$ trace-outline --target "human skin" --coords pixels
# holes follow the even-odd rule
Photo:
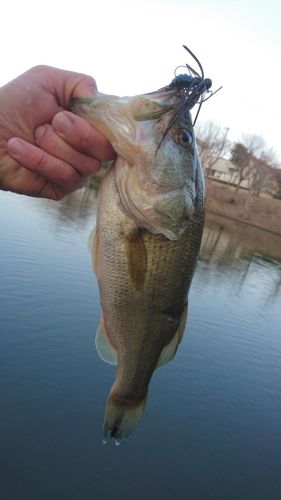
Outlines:
[[[58,200],[79,187],[83,186],[88,176],[98,171],[101,161],[113,159],[115,154],[109,142],[84,119],[75,115],[67,110],[71,99],[75,97],[88,96],[95,94],[97,89],[94,79],[86,75],[45,66],[36,66],[0,88],[0,189],[31,196],[35,196]]]

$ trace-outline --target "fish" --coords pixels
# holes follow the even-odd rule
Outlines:
[[[119,440],[130,435],[135,429],[142,415],[147,399],[149,383],[155,370],[169,362],[175,355],[184,333],[187,318],[188,294],[197,264],[204,222],[204,206],[205,196],[204,177],[198,153],[189,107],[182,104],[185,98],[183,89],[173,85],[156,91],[135,96],[118,96],[101,94],[73,99],[71,106],[71,111],[85,118],[110,141],[117,154],[116,159],[104,176],[99,189],[96,228],[91,240],[92,259],[99,287],[102,316],[97,330],[95,343],[99,356],[106,362],[116,366],[116,375],[105,406],[103,428],[104,436]]]

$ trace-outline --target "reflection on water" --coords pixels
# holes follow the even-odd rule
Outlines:
[[[270,282],[270,286],[265,288],[264,301],[272,300],[280,296],[281,284],[281,235],[275,234],[241,223],[229,219],[212,213],[207,212],[199,260],[209,265],[209,273],[213,273],[216,267],[228,272],[233,271],[234,276],[231,278],[239,288],[256,265],[262,266],[265,261],[267,270],[273,269],[273,276]],[[48,216],[50,231],[59,232],[68,227],[72,230],[81,230],[89,226],[89,220],[94,226],[97,206],[97,191],[98,183],[93,185],[93,180],[91,186],[71,194],[59,203],[51,203],[45,200],[36,200],[44,214]],[[206,267],[204,279],[208,273]]]
[[[223,264],[228,265],[239,259],[245,259],[250,260],[257,254],[261,255],[264,259],[281,260],[281,235],[270,233],[242,223],[241,224],[226,218],[207,212],[205,228],[201,249],[201,255],[203,260],[207,262],[214,260]]]
[[[218,270],[225,276],[229,275],[231,286],[238,293],[246,279],[253,278],[258,265],[260,269],[264,266],[264,292],[263,296],[265,304],[280,298],[281,288],[281,235],[275,234],[211,213],[207,211],[200,253],[200,262],[205,263],[203,280],[211,281]],[[91,184],[87,187],[71,194],[58,203],[45,200],[31,200],[36,204],[36,208],[42,211],[42,215],[49,230],[58,236],[63,238],[66,231],[83,232],[88,228],[89,234],[95,223],[97,204],[97,191],[99,182],[95,183],[91,179]],[[201,274],[197,278],[200,283]]]
[[[61,230],[63,231],[67,227],[72,230],[79,230],[84,229],[87,225],[89,220],[95,220],[97,205],[97,199],[98,195],[96,190],[89,188],[85,188],[72,193],[59,202],[52,202],[43,199],[33,200],[35,206],[41,210],[44,218],[49,225],[50,231],[57,232]]]
[[[104,366],[94,351],[94,337],[100,314],[98,290],[87,247],[88,235],[95,222],[97,198],[93,190],[82,190],[57,203],[0,193],[0,402],[0,500],[94,499],[123,500],[187,499],[280,500],[281,482],[280,470],[281,466],[281,339],[280,335],[281,313],[281,237],[207,213],[200,259],[191,289],[188,325],[176,357],[166,368],[157,370],[151,382],[148,402],[143,420],[132,437],[119,447],[103,446],[101,425],[107,391],[111,386],[115,368]]]
[[[238,223],[214,214],[207,213],[206,222],[202,242],[200,256],[200,260],[209,265],[209,271],[212,275],[215,269],[221,269],[221,272],[232,272],[231,282],[236,284],[237,290],[242,287],[245,280],[250,279],[250,275],[254,275],[257,266],[261,267],[264,266],[265,273],[264,280],[265,284],[264,289],[264,300],[265,302],[277,299],[280,295],[281,287],[281,235],[274,234]],[[268,280],[268,286],[265,285]]]
[[[243,223],[239,223],[230,219],[208,212],[206,216],[204,233],[201,248],[201,259],[207,262],[215,261],[223,265],[228,265],[239,259],[250,259],[255,255],[259,254],[263,258],[281,261],[281,235],[275,234],[271,232],[267,232]],[[63,227],[66,225],[84,227],[87,221],[95,216],[97,205],[97,193],[98,183],[94,182],[95,178],[92,178],[90,186],[70,194],[59,203],[46,200],[36,200],[37,206],[42,208],[44,214],[48,216],[52,225],[55,221],[55,227],[61,225]]]

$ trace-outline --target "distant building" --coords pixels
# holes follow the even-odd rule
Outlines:
[[[238,184],[238,180],[239,178],[236,166],[230,160],[223,158],[219,158],[215,163],[209,170],[209,177],[215,180],[217,180],[234,186]],[[250,185],[250,179],[248,178],[243,180],[241,184],[241,188],[249,189]]]
[[[265,161],[254,158],[253,162],[249,166],[248,176],[241,182],[240,187],[246,189],[254,189],[256,184],[262,186],[262,191],[267,193],[274,197],[281,198],[281,169],[270,166]],[[239,179],[239,173],[234,163],[227,159],[223,158],[219,158],[208,170],[208,177],[215,180],[225,183],[229,185],[237,186]]]

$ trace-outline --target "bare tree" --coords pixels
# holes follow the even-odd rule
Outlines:
[[[263,137],[256,135],[243,134],[243,142],[235,144],[232,150],[232,154],[231,158],[237,169],[237,187],[235,193],[237,193],[244,179],[248,179],[249,187],[249,192],[245,206],[246,209],[250,207],[254,198],[259,196],[261,192],[265,191],[269,186],[274,176],[273,171],[277,166],[276,153],[272,148],[268,148]]]
[[[278,164],[276,151],[272,148],[268,147],[265,141],[262,136],[251,134],[253,135],[247,134],[242,135],[243,140],[242,142],[244,145],[252,155],[252,156],[265,162],[266,164],[275,168],[278,168]]]
[[[280,168],[276,168],[275,173],[274,180],[274,184],[273,193],[274,197],[281,200],[281,166],[278,167]]]
[[[250,162],[250,174],[249,179],[250,183],[249,192],[245,204],[245,210],[248,210],[252,204],[255,197],[259,197],[262,192],[267,190],[273,180],[273,176],[272,167],[264,160],[259,159],[253,156]]]
[[[255,156],[259,158],[263,151],[264,151],[266,146],[265,141],[261,136],[253,134],[242,134],[242,141],[243,145],[247,148],[248,152]]]
[[[217,124],[210,121],[202,123],[198,124],[196,130],[196,134],[199,151],[202,163],[207,177],[209,177],[212,169],[216,162],[222,157],[226,155],[230,150],[230,143],[227,138],[229,128],[222,128]]]

